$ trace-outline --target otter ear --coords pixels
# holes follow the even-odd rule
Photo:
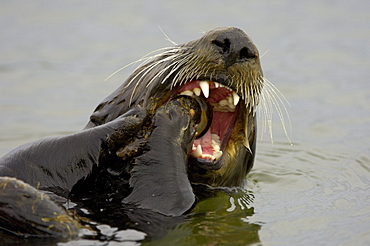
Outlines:
[[[136,159],[131,174],[130,185],[133,189],[132,193],[122,201],[125,203],[133,204],[140,208],[148,209],[168,216],[181,216],[191,208],[195,202],[195,197],[189,180],[187,174],[187,149],[183,143],[193,141],[193,135],[189,129],[189,125],[191,121],[189,114],[184,111],[180,106],[175,106],[168,110],[160,110],[156,112],[155,119],[155,128],[149,138],[145,148],[147,151]]]

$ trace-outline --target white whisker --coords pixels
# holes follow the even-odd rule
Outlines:
[[[156,74],[153,77],[147,84],[146,87],[147,87],[154,81],[162,75],[166,73],[167,73],[167,72],[170,68],[175,66],[177,65],[177,61],[172,61],[172,63],[168,64],[166,67],[161,70]],[[162,84],[166,81],[169,76],[168,74],[160,83]],[[178,56],[174,56],[174,57],[171,58],[173,59],[178,58],[176,57]],[[173,71],[173,68],[170,70]]]
[[[261,95],[260,95],[262,100],[259,108],[259,113],[262,107],[263,112],[259,115],[261,116],[262,114],[262,132],[261,141],[263,138],[263,136],[266,131],[267,127],[269,127],[268,129],[268,133],[270,133],[270,138],[273,143],[272,132],[272,126],[271,122],[272,116],[272,109],[271,100],[269,100],[269,96],[270,97],[268,92],[267,89],[263,89]]]
[[[290,119],[285,103],[289,104],[285,97],[282,94],[272,83],[265,78],[263,78],[264,86],[261,92],[261,105],[263,112],[264,118],[262,135],[261,140],[263,136],[263,132],[267,130],[266,129],[268,126],[268,131],[270,135],[271,142],[273,142],[272,123],[273,113],[273,109],[275,108],[281,122],[284,132],[290,143],[291,141],[289,135],[287,129],[285,121],[287,118],[289,125],[290,130],[291,128],[291,123]]]
[[[162,28],[159,26],[160,31],[161,31],[166,38],[165,40],[169,41],[170,42],[174,45],[177,45],[177,43],[176,43],[172,40],[170,39],[168,35],[164,32]]]
[[[163,80],[162,83],[168,79],[174,72],[179,72],[179,70],[183,65],[187,63],[188,59],[187,55],[185,54],[183,54],[178,56],[175,64],[173,65],[175,65]],[[176,76],[179,74],[176,74],[175,78],[174,76],[174,79],[171,84],[171,91],[180,81],[181,83],[180,77]],[[182,60],[178,60],[181,58],[182,58]]]
[[[130,99],[130,104],[131,104],[133,97],[134,93],[135,93],[138,86],[143,80],[147,74],[151,72],[153,68],[154,68],[161,62],[159,61],[157,62],[153,62],[155,63],[151,64],[143,69],[139,72],[131,79],[130,80],[128,84],[129,85],[134,81],[140,76],[140,78],[135,83],[134,89],[132,91]]]
[[[105,80],[106,81],[119,72],[128,67],[137,63],[142,62],[142,63],[137,66],[139,68],[152,60],[157,57],[159,57],[166,54],[168,52],[174,52],[182,50],[185,47],[164,47],[150,52],[145,55],[139,59],[128,64],[120,68],[108,76]],[[162,50],[166,50],[163,52],[152,56],[148,56],[150,55],[157,52],[162,51]]]
[[[265,56],[268,52],[270,50],[266,50],[263,54],[259,56],[259,58],[263,58],[263,56]]]

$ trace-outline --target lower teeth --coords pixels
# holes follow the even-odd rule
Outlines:
[[[216,134],[212,134],[212,145],[211,143],[212,149],[212,155],[210,154],[204,154],[202,150],[202,146],[200,144],[195,147],[195,145],[193,145],[192,151],[191,155],[196,158],[208,159],[213,160],[211,161],[217,160],[222,156],[223,152],[221,151],[220,150],[220,143],[221,145],[220,137]]]

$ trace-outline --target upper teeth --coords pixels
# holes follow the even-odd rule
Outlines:
[[[194,92],[196,96],[200,96],[201,90],[200,88],[194,88],[193,91]]]
[[[209,96],[209,85],[208,81],[201,81],[199,84],[200,87],[205,97],[208,98]]]
[[[189,96],[193,96],[194,92],[193,94],[193,91],[187,90],[182,92],[179,94]]]
[[[200,88],[197,87],[192,90],[187,90],[180,93],[182,95],[192,96],[195,94],[196,96],[200,96],[201,92],[202,92],[205,97],[208,98],[209,96],[209,81],[201,81],[200,80],[199,85]],[[215,82],[214,81],[215,88],[217,88],[222,87],[227,89],[230,91],[232,91],[232,95],[230,95],[227,99],[229,102],[229,106],[234,105],[235,107],[238,103],[240,99],[239,95],[230,88],[219,83]]]
[[[233,97],[233,104],[236,106],[238,103],[240,98],[237,94],[236,92],[235,94],[234,90],[232,93]]]

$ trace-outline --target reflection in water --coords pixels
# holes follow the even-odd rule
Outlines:
[[[229,192],[222,191],[218,192],[216,196],[205,200],[201,202],[193,209],[192,214],[188,221],[177,226],[174,230],[169,232],[167,236],[162,239],[147,244],[150,245],[212,245],[248,245],[260,242],[258,232],[261,228],[260,225],[249,222],[249,218],[254,214],[254,210],[251,206],[253,198],[253,194],[244,190],[238,190],[238,192],[233,194]]]
[[[140,242],[144,245],[211,245],[215,243],[229,245],[245,245],[254,244],[260,242],[258,234],[261,225],[249,223],[249,219],[255,211],[251,205],[253,198],[253,194],[247,191],[240,189],[236,190],[220,189],[209,190],[211,197],[198,203],[189,215],[181,217],[167,217],[150,211],[124,207],[117,205],[107,204],[103,209],[100,203],[97,209],[84,210],[85,215],[90,221],[86,222],[95,231],[83,230],[81,234],[82,239],[60,244],[65,246],[76,245],[105,245],[120,242]]]

